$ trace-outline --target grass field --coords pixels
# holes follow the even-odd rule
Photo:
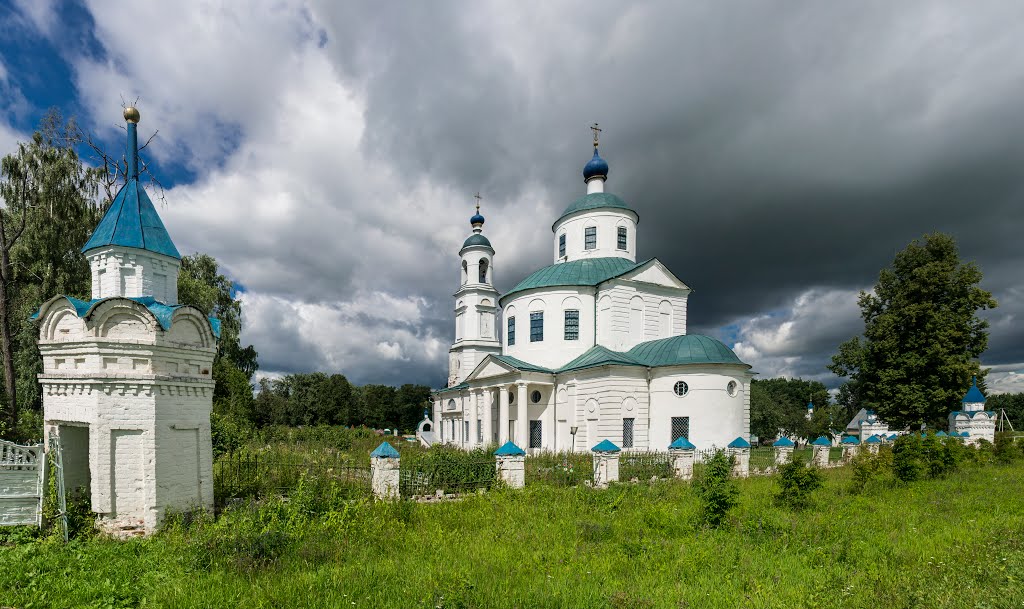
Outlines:
[[[215,521],[179,523],[151,538],[122,542],[100,539],[76,540],[67,546],[51,541],[24,541],[0,546],[0,606],[25,607],[560,607],[924,607],[1024,607],[1024,465],[967,467],[943,479],[898,485],[887,480],[874,481],[860,496],[848,493],[849,470],[830,470],[813,509],[797,514],[774,504],[777,482],[770,477],[739,480],[741,502],[720,531],[697,526],[698,504],[692,488],[686,483],[623,484],[604,491],[538,485],[521,491],[493,491],[456,502],[436,504],[352,502],[300,489],[288,500],[230,510]]]

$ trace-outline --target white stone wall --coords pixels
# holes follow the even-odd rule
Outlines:
[[[83,320],[77,317],[66,300],[59,299],[45,305],[41,314],[39,345],[45,367],[39,377],[42,386],[44,418],[48,430],[83,424],[88,428],[88,457],[72,443],[65,447],[70,470],[82,468],[82,458],[88,461],[92,507],[105,520],[142,526],[153,531],[169,509],[184,510],[197,507],[212,508],[213,496],[210,415],[213,394],[212,365],[216,344],[207,320],[192,308],[179,309],[174,315],[172,328],[165,332],[145,308],[131,301],[113,300],[99,304]]]
[[[750,374],[743,366],[719,365],[701,366],[679,366],[653,369],[650,387],[651,394],[650,419],[650,444],[653,450],[665,450],[671,442],[671,417],[690,417],[690,435],[687,439],[699,449],[722,448],[738,437],[749,438],[749,390]],[[676,382],[682,380],[690,387],[688,393],[682,397],[675,395],[673,388]],[[736,396],[730,396],[726,387],[731,380],[737,383]]]
[[[150,296],[163,303],[177,304],[177,280],[181,262],[173,258],[154,253],[146,250],[113,246],[89,251],[87,256],[92,274],[92,298],[96,299],[117,296],[131,297]]]
[[[649,406],[645,368],[635,367],[601,367],[562,375],[559,379],[560,387],[574,387],[572,407],[575,413],[575,424],[580,428],[575,437],[576,451],[586,451],[606,438],[618,446],[622,446],[623,417],[634,418],[634,449],[643,449],[649,447]]]
[[[564,287],[531,294],[524,294],[505,304],[503,317],[504,343],[503,353],[530,363],[550,368],[558,368],[576,358],[594,345],[594,289],[587,287]],[[577,340],[565,340],[565,313],[567,309],[579,310],[579,331]],[[544,311],[544,332],[543,341],[530,342],[530,312]],[[516,319],[516,345],[508,345],[507,326],[509,316]]]
[[[642,342],[686,334],[687,296],[680,294],[678,290],[648,286],[635,282],[614,280],[603,285],[597,294],[597,343],[612,350],[625,351]],[[665,326],[662,313],[667,308],[669,323]]]
[[[557,222],[553,227],[553,258],[556,263],[594,257],[622,257],[635,262],[637,257],[637,244],[636,233],[638,216],[630,210],[622,209],[600,209],[577,213]],[[585,227],[596,227],[597,244],[595,249],[585,250]],[[617,246],[617,230],[620,225],[627,228],[627,250],[620,250]],[[562,233],[566,235],[566,257],[559,257],[559,237]]]

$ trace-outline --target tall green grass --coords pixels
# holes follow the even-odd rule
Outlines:
[[[769,476],[737,480],[740,502],[717,531],[699,526],[699,504],[691,485],[674,481],[614,485],[608,490],[538,484],[516,492],[499,488],[460,501],[441,503],[350,501],[342,494],[303,485],[286,500],[271,498],[258,504],[229,509],[217,519],[177,520],[155,537],[124,542],[81,538],[66,546],[49,540],[0,544],[0,606],[29,607],[616,607],[865,607],[926,608],[1021,607],[1024,560],[1024,464],[970,465],[943,478],[898,485],[889,477],[873,478],[853,495],[850,468],[825,471],[825,486],[811,495],[809,509],[798,513],[776,503],[777,481]]]

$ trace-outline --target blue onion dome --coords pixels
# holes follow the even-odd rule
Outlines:
[[[470,224],[474,226],[483,225],[485,221],[484,217],[478,211],[475,215],[470,218]]]
[[[609,167],[607,162],[599,156],[597,148],[595,146],[593,158],[584,166],[583,175],[586,181],[596,177],[600,177],[607,178],[609,171]]]

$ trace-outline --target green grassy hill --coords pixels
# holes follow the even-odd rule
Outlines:
[[[849,494],[849,469],[827,471],[825,487],[815,493],[815,506],[801,513],[775,505],[776,481],[770,477],[739,480],[741,502],[720,531],[697,526],[698,503],[689,483],[621,484],[606,491],[538,486],[519,491],[494,491],[456,502],[437,504],[352,502],[299,489],[289,500],[229,511],[215,521],[173,525],[155,537],[124,542],[96,539],[76,540],[67,546],[47,540],[0,544],[0,606],[27,607],[581,607],[778,607],[819,609],[823,607],[1021,607],[1024,598],[1024,464],[971,466],[942,479],[899,485],[887,480],[872,482],[863,494]]]

